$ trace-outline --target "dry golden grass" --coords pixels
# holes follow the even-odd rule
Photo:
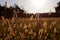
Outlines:
[[[18,18],[6,19],[2,17],[2,20],[0,20],[0,39],[5,40],[3,39],[8,40],[12,40],[10,39],[15,40],[60,40],[60,18],[41,18],[37,19],[33,18],[30,20],[30,18]]]

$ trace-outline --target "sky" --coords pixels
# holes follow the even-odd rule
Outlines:
[[[4,5],[6,1],[9,8],[9,6],[14,6],[14,4],[16,4],[21,8],[23,8],[26,12],[31,13],[35,13],[39,12],[40,13],[49,12],[51,10],[53,12],[55,12],[55,8],[53,7],[56,7],[58,2],[60,1],[60,0],[0,0],[0,4],[3,5]]]

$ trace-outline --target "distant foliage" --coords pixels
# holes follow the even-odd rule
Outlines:
[[[57,7],[55,7],[55,10],[56,12],[54,13],[54,12],[49,12],[49,13],[42,13],[41,15],[40,13],[36,13],[36,14],[34,14],[32,13],[32,14],[27,13],[23,8],[20,8],[19,6],[15,4],[15,6],[12,7],[11,5],[9,8],[5,6],[2,6],[0,5],[0,18],[1,18],[1,16],[4,16],[5,18],[12,18],[14,14],[16,14],[17,17],[21,17],[21,18],[30,18],[33,15],[33,18],[36,18],[36,15],[38,15],[40,19],[40,17],[43,17],[43,18],[45,17],[46,18],[46,17],[60,17],[60,2],[58,2],[58,6]],[[14,10],[16,11],[16,13],[13,13]],[[7,4],[6,4],[7,5]],[[39,15],[38,14],[39,14]]]

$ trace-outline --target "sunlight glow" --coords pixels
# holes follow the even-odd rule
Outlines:
[[[41,7],[45,5],[46,1],[47,0],[31,0],[33,5],[39,7]]]

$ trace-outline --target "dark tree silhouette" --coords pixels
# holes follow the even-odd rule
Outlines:
[[[13,10],[15,9],[17,13],[18,17],[23,17],[25,15],[24,12],[26,10],[21,9],[18,5],[15,4],[15,7],[10,6],[8,9],[8,7],[2,6],[0,4],[0,17],[3,16],[6,18],[12,18],[13,16]]]
[[[55,7],[56,13],[56,17],[60,17],[60,2],[57,3],[57,5],[59,6]]]
[[[21,8],[17,5],[15,3],[15,8],[17,12],[18,17],[24,17],[24,14],[25,10]]]

